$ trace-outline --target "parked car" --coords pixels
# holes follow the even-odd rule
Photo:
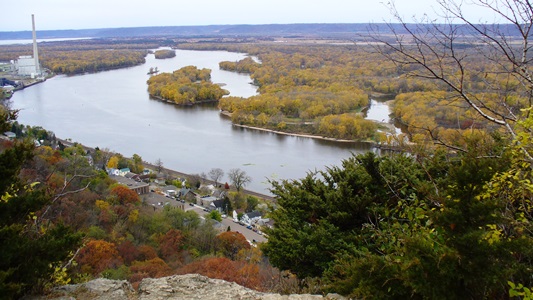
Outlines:
[[[245,228],[250,229],[252,229],[252,227],[253,226],[249,225]]]

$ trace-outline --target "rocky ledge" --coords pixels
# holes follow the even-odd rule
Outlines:
[[[217,279],[213,279],[197,274],[189,274],[187,275],[178,275],[154,279],[150,278],[145,279],[140,283],[138,292],[134,291],[131,285],[126,281],[103,279],[98,279],[82,284],[62,286],[55,289],[50,295],[45,296],[26,298],[33,300],[55,299],[56,300],[86,300],[90,299],[129,300],[183,299],[192,300],[200,299],[205,300],[233,299],[238,300],[288,300],[335,299],[345,299],[344,297],[334,294],[329,294],[325,296],[304,294],[300,295],[284,295],[264,293],[246,288],[237,284]]]

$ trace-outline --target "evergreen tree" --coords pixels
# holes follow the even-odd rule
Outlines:
[[[61,224],[56,224],[51,220],[46,220],[42,217],[41,210],[49,205],[52,198],[47,193],[43,185],[39,183],[23,182],[18,176],[21,168],[33,158],[33,144],[25,141],[16,141],[12,144],[4,144],[0,152],[0,257],[0,297],[7,299],[17,298],[27,293],[41,289],[58,267],[61,268],[62,264],[81,243],[81,235],[73,232],[67,227]],[[10,111],[4,107],[0,107],[0,128],[6,128],[16,116],[16,112]]]

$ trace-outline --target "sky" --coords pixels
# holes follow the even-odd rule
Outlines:
[[[0,21],[0,31],[18,31],[31,30],[31,14],[35,15],[37,30],[80,29],[157,26],[218,25],[253,24],[333,23],[377,23],[394,21],[387,6],[388,0],[224,0],[93,0],[89,1],[67,0],[17,0],[3,6],[2,17]],[[435,11],[440,11],[436,0],[393,0],[402,17],[409,20],[414,16],[419,18],[426,14],[435,17]],[[472,6],[464,8],[477,20],[486,17],[480,10]]]

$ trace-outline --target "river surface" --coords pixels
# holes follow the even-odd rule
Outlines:
[[[245,188],[261,193],[269,194],[270,185],[267,180],[296,179],[304,177],[308,171],[323,170],[329,166],[340,165],[341,161],[356,153],[376,150],[366,143],[340,143],[300,137],[281,135],[236,127],[213,106],[184,108],[149,98],[146,81],[150,76],[146,74],[150,67],[155,67],[164,72],[171,72],[188,65],[212,69],[212,82],[225,84],[224,88],[230,91],[232,96],[248,97],[257,94],[249,76],[221,70],[217,67],[220,61],[235,61],[245,58],[244,54],[216,51],[197,51],[177,50],[174,59],[156,60],[152,54],[148,55],[145,64],[129,68],[76,76],[58,76],[15,93],[12,98],[12,108],[22,109],[17,120],[22,124],[40,126],[52,131],[59,137],[65,139],[69,138],[88,146],[106,148],[129,157],[137,153],[146,161],[152,163],[161,158],[164,167],[191,174],[207,173],[211,168],[222,168],[226,173],[233,168],[239,168],[247,172],[253,181]],[[388,111],[384,116],[373,116],[379,120],[387,118]],[[229,180],[225,177],[220,181],[224,182]]]

